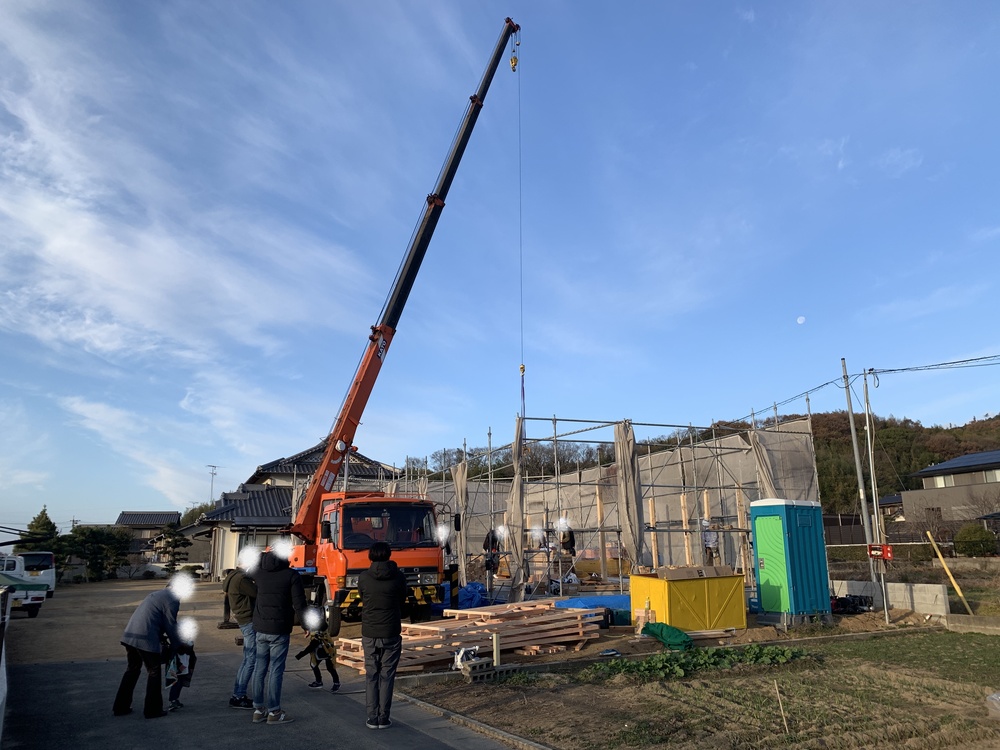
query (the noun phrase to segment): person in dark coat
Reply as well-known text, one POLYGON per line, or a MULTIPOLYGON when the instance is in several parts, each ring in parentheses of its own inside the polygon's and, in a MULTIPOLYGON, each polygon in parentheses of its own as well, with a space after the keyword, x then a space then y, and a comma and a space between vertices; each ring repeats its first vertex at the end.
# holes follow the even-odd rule
POLYGON ((304 623, 306 603, 303 585, 299 573, 290 569, 288 559, 289 545, 279 542, 273 550, 263 553, 254 576, 257 592, 252 620, 256 638, 256 659, 252 682, 253 687, 254 723, 283 724, 293 720, 281 709, 281 693, 284 669, 296 614, 304 623))
POLYGON ((113 714, 118 717, 131 713, 133 694, 143 667, 147 670, 147 679, 143 712, 146 718, 155 718, 167 715, 163 707, 161 685, 162 663, 161 651, 163 638, 167 639, 171 647, 178 653, 190 653, 190 646, 184 643, 177 630, 177 616, 181 600, 190 586, 182 582, 180 576, 176 576, 168 587, 150 594, 142 601, 133 613, 125 628, 121 641, 126 650, 127 666, 120 683, 113 705, 113 714))
POLYGON ((391 557, 391 548, 388 543, 379 541, 373 544, 369 550, 370 567, 359 576, 358 589, 362 603, 362 626, 361 630, 365 669, 367 718, 366 725, 369 729, 387 729, 391 724, 390 713, 395 676, 402 649, 401 626, 403 605, 407 597, 407 586, 405 577, 391 557))
POLYGON ((223 581, 223 590, 226 594, 233 614, 243 636, 243 658, 236 676, 232 695, 229 701, 230 707, 240 709, 254 709, 253 700, 247 696, 256 661, 256 634, 253 624, 253 613, 257 590, 256 585, 249 573, 255 570, 259 563, 260 551, 252 547, 244 547, 239 556, 239 567, 229 573, 223 581))

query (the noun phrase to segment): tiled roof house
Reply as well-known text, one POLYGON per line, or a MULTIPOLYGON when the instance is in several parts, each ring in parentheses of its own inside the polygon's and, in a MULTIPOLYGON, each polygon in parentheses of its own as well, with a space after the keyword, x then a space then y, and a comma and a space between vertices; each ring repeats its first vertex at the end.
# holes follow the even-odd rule
POLYGON ((180 523, 181 513, 178 511, 121 511, 114 525, 130 529, 133 534, 133 542, 129 553, 143 553, 152 560, 154 553, 148 542, 158 535, 165 525, 180 523))
MULTIPOLYGON (((257 467, 253 474, 236 491, 222 493, 214 508, 201 517, 195 527, 188 531, 189 535, 210 538, 212 543, 211 560, 211 576, 218 581, 236 564, 238 551, 247 544, 254 544, 263 548, 282 535, 292 518, 293 492, 303 492, 320 462, 326 445, 326 440, 310 448, 287 458, 280 458, 257 467)), ((351 455, 347 473, 351 489, 368 488, 390 481, 397 475, 393 468, 357 453, 351 455)))

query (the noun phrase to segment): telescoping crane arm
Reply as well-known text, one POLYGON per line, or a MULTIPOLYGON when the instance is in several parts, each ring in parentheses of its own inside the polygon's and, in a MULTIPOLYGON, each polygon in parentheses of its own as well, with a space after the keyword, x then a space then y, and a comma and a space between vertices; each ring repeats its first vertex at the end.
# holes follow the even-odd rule
MULTIPOLYGON (((507 17, 503 29, 475 94, 471 96, 464 118, 446 159, 434 192, 427 196, 427 205, 421 221, 414 233, 406 256, 395 280, 379 324, 372 326, 368 344, 330 435, 324 455, 308 487, 289 530, 308 543, 315 543, 323 492, 330 492, 340 472, 345 454, 351 449, 352 442, 396 329, 397 324, 443 209, 448 192, 454 179, 490 86, 508 42, 521 28, 507 17)), ((510 60, 512 69, 516 68, 517 58, 513 55, 510 60)))

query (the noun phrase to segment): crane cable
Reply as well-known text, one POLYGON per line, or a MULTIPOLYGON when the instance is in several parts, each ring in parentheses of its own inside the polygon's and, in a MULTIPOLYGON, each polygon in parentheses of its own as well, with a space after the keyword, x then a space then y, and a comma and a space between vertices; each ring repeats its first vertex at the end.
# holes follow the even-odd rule
MULTIPOLYGON (((524 301, 523 278, 523 219, 522 213, 523 198, 522 175, 523 169, 522 148, 521 111, 521 96, 520 75, 517 79, 517 87, 518 105, 517 109, 518 141, 518 249, 519 271, 519 307, 520 347, 521 363, 519 368, 520 376, 520 415, 522 419, 526 416, 525 405, 525 380, 524 347, 524 301)), ((517 50, 520 44, 520 30, 511 36, 511 55, 510 62, 512 71, 516 73, 519 60, 517 50)))

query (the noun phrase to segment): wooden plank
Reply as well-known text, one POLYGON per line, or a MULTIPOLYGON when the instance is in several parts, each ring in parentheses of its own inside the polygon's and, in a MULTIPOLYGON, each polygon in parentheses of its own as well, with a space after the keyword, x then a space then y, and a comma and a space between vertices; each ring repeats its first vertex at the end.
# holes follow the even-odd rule
MULTIPOLYGON (((604 608, 580 609, 555 608, 553 599, 535 602, 497 605, 469 610, 445 610, 453 616, 448 621, 403 625, 403 650, 398 671, 419 671, 432 664, 451 661, 457 649, 479 647, 482 653, 488 653, 492 648, 494 634, 498 635, 502 652, 528 648, 531 653, 556 653, 569 648, 579 649, 590 640, 600 638, 599 625, 604 613, 604 608)), ((339 638, 337 662, 364 673, 364 654, 361 639, 339 638)))

